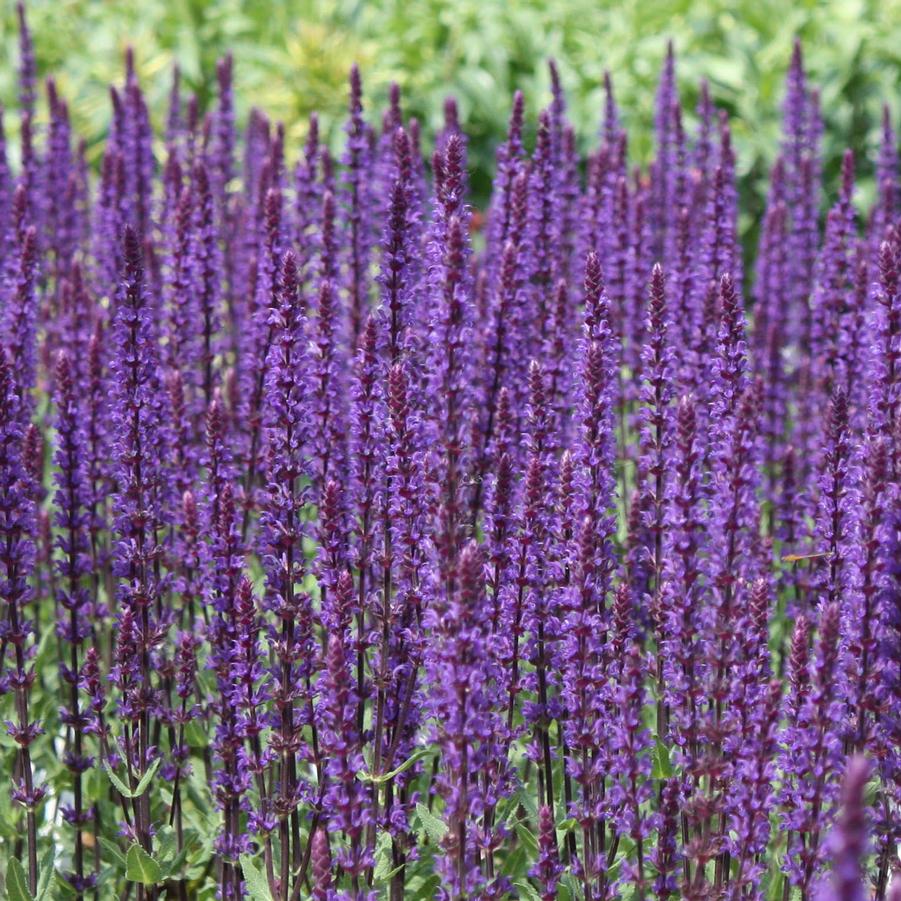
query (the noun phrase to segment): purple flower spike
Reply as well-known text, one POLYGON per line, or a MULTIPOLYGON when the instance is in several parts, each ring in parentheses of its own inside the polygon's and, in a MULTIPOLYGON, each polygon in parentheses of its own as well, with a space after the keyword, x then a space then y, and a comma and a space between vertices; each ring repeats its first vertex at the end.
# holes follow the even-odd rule
POLYGON ((92 764, 92 759, 85 755, 84 736, 90 720, 80 705, 80 688, 83 678, 81 655, 83 643, 92 633, 90 593, 86 578, 90 573, 90 562, 87 507, 89 500, 86 466, 87 459, 85 435, 69 357, 62 351, 58 359, 55 384, 58 413, 57 428, 58 441, 55 459, 59 469, 56 479, 59 511, 55 523, 62 532, 57 542, 63 556, 59 561, 59 603, 61 615, 57 623, 57 633, 69 646, 68 662, 60 661, 60 680, 68 686, 69 694, 60 717, 70 730, 71 740, 64 759, 72 774, 74 804, 67 819, 76 831, 74 855, 73 886, 85 879, 83 830, 88 820, 82 799, 82 775, 92 764))
POLYGON ((373 212, 370 183, 371 151, 368 130, 363 118, 361 78, 359 68, 354 64, 350 76, 349 118, 346 126, 347 140, 345 154, 342 160, 346 169, 346 219, 344 226, 348 236, 348 306, 350 319, 351 349, 356 347, 367 313, 368 276, 370 249, 373 237, 371 217, 373 212))
POLYGON ((557 897, 557 885, 563 868, 560 863, 557 847, 554 818, 550 808, 546 806, 541 806, 538 813, 539 841, 539 858, 537 863, 529 874, 540 884, 540 896, 543 901, 554 901, 557 897))
POLYGON ((312 839, 311 865, 313 878, 312 897, 315 901, 330 901, 332 894, 331 858, 328 835, 324 829, 317 827, 312 839))
POLYGON ((481 781, 472 777, 495 758, 497 737, 502 727, 499 702, 501 698, 499 674, 493 666, 488 665, 485 645, 489 624, 484 596, 483 564, 477 546, 470 542, 462 549, 455 581, 456 591, 451 598, 438 600, 426 614, 425 625, 435 634, 426 663, 429 685, 429 707, 435 722, 436 738, 445 764, 436 786, 444 802, 444 817, 448 827, 442 844, 445 852, 436 862, 444 890, 450 898, 491 889, 478 865, 479 821, 485 802, 481 781))
POLYGON ((652 860, 656 873, 653 888, 656 897, 664 901, 677 896, 677 879, 676 875, 680 861, 677 838, 679 803, 679 780, 671 777, 663 784, 658 837, 652 860))
POLYGON ((3 634, 3 669, 0 686, 4 692, 11 690, 15 697, 16 721, 7 724, 6 731, 16 741, 19 775, 12 789, 13 800, 26 807, 27 829, 28 876, 32 890, 36 888, 38 855, 36 810, 44 791, 35 780, 29 747, 41 732, 40 723, 29 719, 29 698, 36 674, 30 660, 35 624, 26 617, 26 606, 30 598, 29 578, 34 567, 35 549, 33 540, 35 511, 28 489, 29 478, 22 455, 23 419, 22 389, 15 382, 11 366, 3 352, 0 356, 0 499, 0 534, 2 541, 0 594, 5 622, 3 634), (8 672, 5 656, 8 643, 12 648, 13 666, 8 672))
POLYGON ((549 61, 546 100, 516 92, 491 185, 483 181, 484 138, 467 134, 467 92, 420 125, 413 73, 398 71, 379 108, 364 106, 361 70, 353 66, 339 157, 332 116, 280 122, 241 100, 239 56, 218 60, 211 96, 188 96, 185 67, 144 88, 138 50, 127 49, 101 147, 76 134, 61 74, 38 84, 35 41, 18 2, 18 97, 4 113, 17 138, 9 153, 0 121, 0 697, 5 705, 11 812, 0 828, 0 848, 21 852, 25 894, 37 897, 48 875, 39 864, 54 839, 67 839, 57 870, 78 901, 103 891, 141 901, 209 894, 231 901, 265 889, 280 901, 396 901, 416 895, 455 901, 521 896, 756 901, 770 896, 885 900, 901 837, 901 413, 901 188, 896 130, 885 111, 869 189, 848 150, 836 173, 819 98, 796 42, 787 77, 781 127, 759 225, 737 190, 754 182, 710 85, 700 82, 695 116, 681 106, 672 42, 664 51, 651 138, 625 132, 640 105, 619 110, 606 72, 595 131, 563 92, 572 61, 549 61))
POLYGON ((867 851, 867 822, 864 795, 871 773, 871 766, 865 758, 858 756, 850 760, 846 769, 841 794, 841 809, 828 843, 832 852, 833 868, 830 888, 823 887, 817 896, 818 901, 866 901, 869 895, 864 864, 867 851))
POLYGON ((819 632, 810 690, 802 696, 789 721, 781 764, 786 775, 780 798, 783 811, 782 828, 788 832, 788 848, 784 866, 792 885, 808 893, 818 876, 823 860, 826 817, 832 810, 837 792, 837 778, 841 765, 841 745, 839 737, 840 705, 837 699, 839 649, 840 607, 834 603, 821 607, 819 619, 819 632))

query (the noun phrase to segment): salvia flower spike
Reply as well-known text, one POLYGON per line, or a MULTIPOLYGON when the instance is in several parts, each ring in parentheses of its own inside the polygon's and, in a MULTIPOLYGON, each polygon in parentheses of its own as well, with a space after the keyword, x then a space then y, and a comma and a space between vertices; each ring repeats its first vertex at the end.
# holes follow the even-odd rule
POLYGON ((637 165, 608 73, 596 122, 579 121, 566 95, 567 60, 549 61, 547 102, 516 92, 490 191, 468 179, 467 94, 447 98, 436 134, 406 115, 417 101, 393 84, 379 110, 354 65, 339 155, 327 119, 312 115, 298 144, 294 125, 246 108, 240 56, 218 60, 212 102, 188 94, 188 68, 166 75, 167 108, 152 109, 140 46, 127 50, 94 174, 56 72, 40 72, 40 48, 18 3, 17 101, 0 122, 0 715, 6 734, 0 757, 12 801, 0 818, 0 856, 10 897, 76 896, 357 901, 508 899, 898 899, 901 749, 899 502, 901 495, 901 233, 896 126, 884 112, 874 166, 848 152, 834 176, 823 155, 826 119, 795 42, 756 250, 738 238, 749 214, 737 192, 738 152, 712 83, 702 82, 692 116, 673 43, 664 44, 648 165, 637 165), (856 185, 874 168, 875 192, 856 185))

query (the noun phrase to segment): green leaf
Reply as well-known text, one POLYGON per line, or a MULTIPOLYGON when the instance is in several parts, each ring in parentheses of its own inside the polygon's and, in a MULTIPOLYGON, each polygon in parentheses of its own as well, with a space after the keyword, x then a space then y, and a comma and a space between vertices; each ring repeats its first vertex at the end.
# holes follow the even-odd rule
POLYGON ((177 852, 177 839, 174 828, 167 825, 160 828, 155 836, 154 849, 154 855, 160 864, 164 874, 168 872, 172 861, 175 857, 177 852))
POLYGON ((406 760, 395 769, 387 773, 379 775, 375 775, 364 770, 359 770, 356 774, 357 778, 364 782, 379 784, 389 781, 412 766, 419 760, 423 758, 435 754, 432 749, 424 748, 420 748, 406 760))
POLYGON ((60 873, 56 873, 54 883, 54 899, 57 901, 62 898, 76 898, 77 894, 75 889, 69 881, 60 873))
POLYGON ((161 762, 161 758, 157 758, 144 774, 136 787, 133 791, 116 775, 106 760, 103 761, 103 766, 110 780, 123 797, 130 799, 138 798, 146 791, 161 762))
POLYGON ((381 883, 389 883, 397 873, 404 869, 404 864, 403 864, 381 873, 374 872, 374 881, 381 883))
POLYGON ((187 845, 170 860, 165 864, 163 878, 168 879, 178 875, 187 860, 189 849, 187 845))
POLYGON ((9 901, 33 901, 32 896, 28 888, 27 878, 24 869, 18 859, 11 857, 7 866, 6 879, 6 894, 9 901))
POLYGON ((537 821, 538 817, 538 811, 537 804, 533 795, 524 789, 521 789, 518 795, 520 803, 527 812, 529 816, 533 821, 537 821))
POLYGON ((55 848, 52 844, 45 853, 40 863, 39 876, 37 887, 36 901, 43 901, 47 896, 48 890, 54 874, 55 854, 55 848))
POLYGON ((157 848, 155 855, 161 866, 164 880, 177 876, 184 867, 190 855, 196 852, 200 845, 200 841, 196 830, 190 828, 184 829, 182 850, 177 851, 177 837, 174 830, 167 826, 159 829, 157 848))
POLYGON ((622 857, 616 863, 607 869, 606 876, 608 883, 613 884, 618 880, 622 863, 622 857))
POLYGON ((391 841, 390 837, 385 833, 379 833, 376 844, 374 855, 376 863, 373 874, 374 881, 383 882, 391 866, 391 853, 390 855, 391 841))
POLYGON ((513 851, 505 854, 502 862, 500 866, 500 872, 504 875, 511 878, 522 878, 529 868, 529 863, 527 857, 525 848, 521 844, 517 844, 513 851))
POLYGON ((141 778, 132 796, 135 798, 139 797, 145 792, 161 763, 161 758, 157 757, 153 762, 150 767, 141 778))
POLYGON ((201 768, 194 768, 187 780, 182 782, 182 788, 191 802, 190 809, 186 804, 186 817, 191 810, 191 821, 202 838, 214 838, 220 827, 218 819, 215 813, 213 801, 205 777, 197 770, 201 768))
POLYGON ((652 771, 652 777, 655 779, 669 779, 673 774, 673 769, 670 754, 670 750, 665 743, 658 739, 655 750, 652 771))
POLYGON ((138 843, 130 845, 126 857, 126 878, 130 881, 139 883, 143 885, 154 885, 161 880, 161 869, 159 863, 144 850, 138 843))
POLYGON ((246 888, 252 900, 253 901, 272 901, 272 896, 266 880, 262 873, 255 865, 251 856, 247 855, 241 855, 240 860, 241 866, 245 881, 246 888))
POLYGON ((199 841, 189 851, 185 876, 189 879, 197 879, 206 871, 210 861, 213 856, 214 838, 208 838, 199 841))
POLYGON ((441 842, 447 832, 448 828, 446 823, 429 811, 425 805, 421 803, 417 803, 416 810, 420 823, 431 841, 437 844, 441 842))
POLYGON ((46 630, 42 637, 35 655, 35 668, 40 669, 44 667, 45 663, 55 658, 58 652, 58 647, 55 641, 55 635, 54 630, 46 630))
POLYGON ((768 901, 776 901, 783 896, 783 882, 786 877, 785 874, 779 873, 774 873, 769 885, 769 889, 767 893, 767 897, 768 901))
POLYGON ((106 838, 102 837, 99 839, 101 847, 107 858, 113 865, 120 874, 125 872, 127 865, 125 857, 116 843, 106 838))
POLYGON ((522 823, 518 823, 515 827, 515 831, 530 857, 535 858, 538 854, 538 843, 536 838, 532 832, 522 823))
POLYGON ((406 895, 413 901, 432 901, 436 896, 438 888, 440 884, 440 879, 436 874, 427 878, 417 890, 413 890, 411 886, 406 895))
POLYGON ((521 898, 528 899, 528 901, 541 901, 541 897, 532 885, 523 881, 514 883, 515 887, 519 890, 521 898))
POLYGON ((185 739, 189 746, 193 748, 205 748, 209 743, 207 734, 196 721, 192 720, 185 728, 185 739))
POLYGON ((103 759, 103 766, 112 784, 123 797, 128 798, 132 798, 133 796, 131 790, 114 772, 107 761, 103 759))
POLYGON ((397 873, 403 869, 404 865, 392 867, 393 860, 391 852, 392 844, 390 836, 385 833, 380 833, 376 843, 375 856, 376 864, 373 873, 374 881, 381 884, 388 883, 397 873))
POLYGON ((577 899, 581 897, 580 887, 576 878, 572 873, 564 873, 558 888, 559 897, 558 901, 572 901, 572 899, 577 899))

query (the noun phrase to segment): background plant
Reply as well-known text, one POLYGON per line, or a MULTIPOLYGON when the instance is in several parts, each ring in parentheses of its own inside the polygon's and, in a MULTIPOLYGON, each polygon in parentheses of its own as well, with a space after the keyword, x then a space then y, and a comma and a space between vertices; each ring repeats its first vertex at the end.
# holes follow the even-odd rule
MULTIPOLYGON (((794 34, 806 42, 808 71, 822 91, 826 123, 825 172, 836 175, 846 145, 863 161, 877 144, 879 108, 885 99, 898 114, 891 92, 901 68, 898 50, 901 10, 896 0, 881 4, 866 0, 785 5, 780 3, 650 2, 637 7, 592 2, 456 3, 362 3, 342 0, 246 3, 235 0, 192 0, 186 4, 68 1, 62 4, 35 1, 30 8, 41 71, 53 71, 71 105, 76 131, 88 140, 91 159, 97 161, 109 121, 107 86, 118 76, 117 61, 129 42, 138 47, 137 62, 157 122, 161 121, 168 72, 177 58, 188 90, 197 93, 205 110, 216 93, 215 61, 231 50, 236 54, 236 76, 247 89, 237 97, 239 120, 245 121, 251 102, 287 124, 289 141, 302 141, 310 112, 317 111, 334 149, 340 140, 343 85, 352 61, 366 70, 367 91, 376 102, 384 102, 391 81, 401 84, 409 110, 431 132, 439 125, 444 97, 455 95, 467 126, 475 203, 484 205, 512 92, 522 88, 531 116, 548 101, 549 85, 545 59, 558 58, 581 148, 590 146, 601 118, 603 69, 613 72, 626 123, 632 128, 635 159, 649 160, 653 89, 669 37, 680 54, 679 80, 688 111, 694 110, 699 79, 708 78, 717 105, 730 111, 738 151, 740 188, 743 198, 742 234, 752 231, 763 207, 764 185, 779 127, 778 104, 794 34)), ((8 60, 15 51, 14 3, 4 5, 3 38, 8 60)), ((11 68, 0 71, 0 101, 8 107, 16 93, 11 68)), ((871 173, 864 167, 860 174, 859 203, 873 200, 871 173)))

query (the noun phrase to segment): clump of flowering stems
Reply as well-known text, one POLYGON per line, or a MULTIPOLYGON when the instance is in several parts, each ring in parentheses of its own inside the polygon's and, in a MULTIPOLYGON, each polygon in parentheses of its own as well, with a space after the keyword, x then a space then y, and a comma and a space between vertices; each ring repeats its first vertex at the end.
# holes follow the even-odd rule
POLYGON ((847 153, 836 184, 822 176, 822 117, 796 45, 756 256, 737 244, 736 158, 728 123, 703 84, 696 116, 681 108, 676 50, 668 48, 656 101, 654 158, 634 169, 609 74, 598 144, 580 157, 576 138, 595 126, 570 122, 560 70, 551 62, 551 101, 532 124, 516 94, 482 233, 468 184, 466 130, 451 99, 432 149, 394 86, 384 116, 372 115, 359 69, 352 70, 343 150, 335 157, 315 116, 302 148, 285 144, 286 129, 256 109, 239 128, 231 57, 221 60, 209 109, 174 77, 164 133, 155 137, 134 51, 128 51, 98 172, 86 167, 59 85, 46 81, 47 116, 24 8, 20 8, 19 92, 16 167, 0 130, 0 706, 7 736, 0 759, 13 804, 0 806, 0 858, 18 895, 64 884, 75 898, 417 898, 860 899, 896 897, 901 785, 899 494, 901 475, 901 202, 895 132, 886 112, 875 162, 875 206, 860 211, 855 186, 870 164, 847 153))

